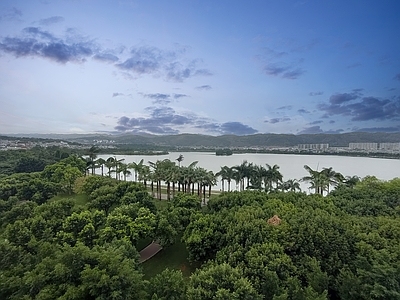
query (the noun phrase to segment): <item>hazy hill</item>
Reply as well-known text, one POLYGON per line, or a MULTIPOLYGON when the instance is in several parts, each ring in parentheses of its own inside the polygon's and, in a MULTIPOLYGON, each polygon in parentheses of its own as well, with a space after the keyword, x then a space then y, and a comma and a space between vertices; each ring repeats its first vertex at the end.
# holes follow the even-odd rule
POLYGON ((295 146, 299 144, 326 143, 332 146, 347 146, 353 142, 400 142, 400 133, 380 133, 350 132, 352 133, 334 134, 305 134, 301 135, 285 134, 258 134, 242 136, 229 135, 217 136, 212 136, 196 134, 185 134, 160 136, 154 135, 142 135, 124 134, 120 135, 104 134, 86 134, 82 135, 76 134, 54 134, 48 135, 44 134, 36 135, 18 135, 18 136, 59 139, 91 144, 96 140, 111 140, 119 144, 166 146, 179 147, 234 147, 273 146, 282 146, 286 147, 295 146))

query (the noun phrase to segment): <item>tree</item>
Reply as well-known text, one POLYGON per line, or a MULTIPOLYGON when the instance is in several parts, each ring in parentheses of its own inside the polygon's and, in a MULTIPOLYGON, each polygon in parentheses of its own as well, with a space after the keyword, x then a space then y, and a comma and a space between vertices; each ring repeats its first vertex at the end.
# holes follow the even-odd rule
POLYGON ((311 186, 310 188, 314 189, 315 193, 323 195, 324 191, 327 190, 328 184, 329 186, 329 181, 325 174, 316 170, 314 170, 307 165, 303 167, 309 172, 309 176, 302 177, 302 181, 306 181, 310 182, 311 186))
POLYGON ((74 184, 77 178, 83 176, 82 170, 73 164, 68 164, 63 161, 60 162, 52 165, 47 165, 42 173, 45 179, 46 178, 55 183, 59 184, 61 188, 61 191, 68 194, 72 194, 73 190, 74 184))
POLYGON ((181 168, 181 163, 184 159, 184 157, 181 153, 176 160, 178 161, 179 168, 180 166, 181 168))
POLYGON ((222 192, 224 192, 224 182, 226 179, 228 186, 227 190, 229 193, 230 189, 231 182, 234 177, 235 172, 233 168, 227 166, 223 166, 220 171, 215 174, 216 177, 221 177, 222 187, 222 192))
POLYGON ((275 189, 278 189, 278 186, 281 181, 282 183, 282 179, 283 177, 279 170, 279 166, 275 164, 276 165, 271 166, 268 164, 266 164, 267 168, 265 177, 267 181, 266 187, 267 191, 272 191, 274 182, 275 184, 275 189))
POLYGON ((14 172, 18 173, 39 172, 44 170, 46 164, 44 160, 33 157, 21 157, 17 162, 14 168, 14 172))
POLYGON ((19 277, 18 287, 13 290, 9 286, 3 286, 7 293, 3 299, 116 299, 144 299, 148 296, 145 291, 145 285, 141 275, 137 269, 137 251, 129 243, 122 241, 115 241, 106 245, 90 248, 78 242, 75 246, 66 245, 53 247, 41 255, 47 254, 42 258, 37 257, 38 263, 19 277))
POLYGON ((132 174, 130 170, 128 169, 128 165, 123 163, 120 163, 120 165, 119 169, 121 173, 122 173, 124 177, 124 181, 126 181, 126 178, 132 174))
POLYGON ((185 300, 187 299, 186 295, 187 283, 184 279, 181 271, 175 270, 171 270, 167 268, 165 270, 151 278, 148 287, 148 293, 152 300, 185 300))
POLYGON ((88 203, 89 208, 94 208, 99 210, 103 210, 107 216, 112 207, 116 205, 120 199, 116 196, 116 189, 115 187, 107 186, 103 186, 93 191, 90 195, 90 200, 89 205, 88 203))
POLYGON ((97 157, 97 153, 101 152, 100 151, 100 150, 97 146, 93 145, 87 151, 86 156, 87 154, 90 161, 91 170, 91 174, 94 175, 95 171, 95 167, 96 167, 95 161, 97 157))
POLYGON ((327 193, 329 193, 330 187, 331 185, 335 187, 344 181, 344 176, 340 173, 334 171, 332 167, 328 168, 323 168, 323 170, 321 172, 328 182, 327 187, 327 193))
POLYGON ((294 192, 301 191, 300 183, 295 179, 289 179, 281 184, 282 191, 289 191, 294 192))
POLYGON ((95 163, 96 163, 97 166, 100 166, 101 170, 101 176, 104 176, 104 168, 106 161, 102 158, 98 158, 95 163))
POLYGON ((241 164, 233 167, 233 169, 236 171, 236 175, 237 181, 239 184, 239 190, 242 191, 245 189, 245 178, 247 178, 247 188, 249 185, 249 180, 251 176, 252 164, 249 164, 246 159, 241 164))
POLYGON ((139 163, 133 162, 128 164, 128 168, 131 169, 133 169, 134 176, 134 180, 135 182, 138 181, 138 173, 139 175, 142 171, 143 167, 144 159, 141 159, 139 163))
POLYGON ((108 157, 104 165, 106 166, 108 170, 107 172, 109 177, 111 177, 111 173, 114 172, 115 172, 117 171, 112 169, 114 168, 116 164, 115 163, 115 158, 113 157, 108 157))
POLYGON ((343 182, 344 178, 342 174, 334 171, 332 167, 328 168, 324 168, 320 171, 315 170, 311 169, 307 164, 303 167, 309 172, 309 176, 306 176, 301 179, 304 181, 309 181, 311 184, 311 188, 315 190, 315 194, 316 193, 323 195, 325 191, 329 194, 330 185, 336 186, 342 182, 343 182))
POLYGON ((360 177, 356 176, 346 176, 344 180, 343 179, 343 183, 346 187, 350 188, 354 188, 357 184, 359 181, 360 183, 360 177))
POLYGON ((250 300, 263 299, 256 291, 248 279, 244 277, 238 269, 232 268, 229 264, 224 263, 209 266, 196 271, 192 276, 188 287, 187 296, 189 300, 194 300, 201 299, 205 300, 210 299, 225 299, 250 300))

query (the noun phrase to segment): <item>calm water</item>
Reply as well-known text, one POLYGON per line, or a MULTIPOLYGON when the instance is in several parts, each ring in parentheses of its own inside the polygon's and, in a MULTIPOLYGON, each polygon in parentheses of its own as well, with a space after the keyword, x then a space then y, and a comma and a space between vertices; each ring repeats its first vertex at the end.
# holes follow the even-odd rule
MULTIPOLYGON (((217 156, 213 153, 195 152, 171 152, 167 155, 154 156, 128 155, 118 155, 117 159, 125 159, 124 163, 139 162, 142 158, 146 164, 150 161, 154 162, 158 160, 169 159, 178 163, 176 160, 181 153, 185 158, 181 163, 182 166, 187 166, 194 161, 198 161, 197 166, 202 167, 215 173, 220 171, 221 167, 225 165, 229 167, 241 164, 245 159, 250 163, 265 166, 266 162, 271 166, 277 164, 283 176, 283 180, 294 179, 300 179, 308 174, 303 165, 307 165, 314 169, 320 170, 325 167, 332 167, 334 171, 342 173, 345 176, 351 176, 356 175, 360 177, 364 177, 368 175, 373 175, 382 180, 389 180, 400 176, 400 160, 396 159, 386 159, 359 157, 333 156, 311 155, 273 154, 235 154, 231 156, 217 156)), ((308 183, 302 183, 302 190, 307 191, 308 187, 308 183)), ((101 155, 100 157, 106 159, 112 155, 101 155)), ((213 189, 221 189, 220 184, 213 189)), ((234 181, 231 186, 234 188, 234 181)), ((132 176, 128 179, 132 180, 132 176)))

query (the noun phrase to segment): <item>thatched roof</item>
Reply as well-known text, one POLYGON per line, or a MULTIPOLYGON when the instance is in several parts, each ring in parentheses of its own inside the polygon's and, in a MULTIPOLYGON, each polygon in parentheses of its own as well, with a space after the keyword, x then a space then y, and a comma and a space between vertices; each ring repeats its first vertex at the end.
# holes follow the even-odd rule
POLYGON ((274 225, 275 226, 280 224, 281 223, 281 219, 276 215, 275 214, 272 218, 268 219, 267 223, 271 225, 274 225))

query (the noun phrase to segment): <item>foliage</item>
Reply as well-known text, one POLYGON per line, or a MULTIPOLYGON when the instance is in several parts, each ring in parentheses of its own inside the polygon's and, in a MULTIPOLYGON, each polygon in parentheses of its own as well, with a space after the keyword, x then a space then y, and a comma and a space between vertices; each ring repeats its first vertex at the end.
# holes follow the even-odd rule
POLYGON ((200 299, 224 299, 251 300, 262 299, 262 298, 253 287, 251 283, 247 278, 243 277, 239 269, 231 267, 230 265, 225 263, 221 264, 211 265, 197 271, 192 275, 190 283, 189 283, 187 295, 189 300, 191 299, 195 300, 200 299))
MULTIPOLYGON (((107 176, 85 175, 87 166, 81 158, 71 155, 35 173, 18 173, 0 179, 0 299, 276 299, 400 299, 400 180, 381 181, 371 176, 359 180, 327 181, 312 195, 296 192, 297 188, 285 188, 277 165, 262 167, 245 162, 235 168, 222 168, 219 176, 229 184, 230 170, 242 175, 230 178, 247 190, 240 192, 224 192, 210 199, 207 206, 202 205, 205 188, 212 185, 212 174, 194 164, 188 167, 180 167, 168 160, 154 162, 151 174, 141 163, 136 164, 137 182, 118 180, 107 176), (139 241, 156 239, 165 249, 140 267, 138 252, 135 247, 139 241), (167 190, 171 197, 161 201, 166 205, 158 210, 146 189, 145 182, 160 182, 165 180, 171 185, 167 190), (83 193, 78 195, 52 197, 60 192, 66 193, 83 193), (327 186, 336 188, 326 196, 327 186), (181 190, 175 193, 174 182, 181 190), (79 201, 80 197, 88 198, 88 202, 79 201), (271 224, 271 219, 280 221, 271 224), (188 277, 196 266, 196 271, 188 277)), ((323 170, 324 178, 339 178, 336 172, 328 168, 323 170)), ((158 185, 159 197, 162 185, 158 185)))
POLYGON ((233 154, 233 151, 232 150, 228 148, 223 148, 225 149, 217 149, 215 154, 218 156, 229 156, 233 154))
POLYGON ((169 270, 168 268, 163 271, 150 279, 148 286, 148 293, 152 300, 186 300, 186 289, 187 284, 184 279, 181 271, 173 270, 169 270))
POLYGON ((185 230, 184 239, 191 259, 203 263, 210 260, 219 265, 225 264, 241 270, 241 276, 249 280, 257 293, 267 299, 324 299, 328 297, 336 299, 398 299, 400 291, 400 230, 399 215, 400 181, 396 179, 386 182, 379 181, 373 178, 366 178, 354 186, 341 185, 327 197, 297 193, 265 193, 254 191, 223 193, 209 201, 207 213, 193 218, 185 230), (278 215, 282 222, 278 225, 271 225, 266 221, 274 215, 278 215))

